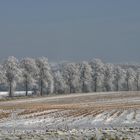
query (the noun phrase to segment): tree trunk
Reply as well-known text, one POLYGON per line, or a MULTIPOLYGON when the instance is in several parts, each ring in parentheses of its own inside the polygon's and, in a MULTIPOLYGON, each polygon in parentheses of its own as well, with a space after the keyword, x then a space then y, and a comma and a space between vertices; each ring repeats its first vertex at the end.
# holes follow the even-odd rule
POLYGON ((127 80, 127 91, 129 91, 129 80, 127 80))
POLYGON ((69 91, 69 93, 72 93, 72 88, 71 79, 68 79, 69 91))
POLYGON ((72 89, 70 85, 70 93, 72 93, 72 89))
POLYGON ((83 94, 85 91, 85 82, 83 80, 82 89, 83 94))
POLYGON ((106 85, 106 91, 109 92, 109 85, 106 85))
POLYGON ((137 80, 137 91, 139 91, 139 80, 137 80))
POLYGON ((9 87, 10 85, 9 90, 9 97, 12 97, 12 82, 10 82, 10 83, 9 87))
POLYGON ((117 79, 116 91, 119 91, 119 81, 117 79))
POLYGON ((40 94, 42 97, 43 93, 43 82, 41 78, 40 85, 40 94))
POLYGON ((70 93, 72 93, 73 92, 72 87, 71 80, 70 82, 70 93))
POLYGON ((95 78, 95 87, 94 92, 97 92, 97 78, 95 78))
POLYGON ((25 86, 26 92, 26 96, 28 96, 28 81, 26 79, 25 86))
POLYGON ((85 90, 85 71, 83 71, 82 76, 83 80, 82 78, 82 91, 84 94, 85 90))

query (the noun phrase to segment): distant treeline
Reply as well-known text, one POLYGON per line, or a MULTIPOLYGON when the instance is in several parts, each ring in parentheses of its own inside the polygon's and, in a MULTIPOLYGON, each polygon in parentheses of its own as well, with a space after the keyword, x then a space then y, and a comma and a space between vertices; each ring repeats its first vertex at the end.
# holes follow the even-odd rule
POLYGON ((103 63, 100 59, 94 59, 88 62, 86 61, 74 63, 75 62, 60 63, 52 65, 48 63, 48 58, 44 57, 34 59, 32 58, 24 58, 20 61, 12 56, 3 61, 3 62, 0 66, 0 87, 1 91, 4 90, 9 90, 9 96, 12 96, 15 90, 25 90, 27 96, 29 89, 33 91, 37 94, 42 95, 54 93, 58 94, 69 93, 80 93, 104 91, 140 91, 140 82, 139 84, 140 76, 140 70, 139 65, 119 65, 107 63, 103 63))

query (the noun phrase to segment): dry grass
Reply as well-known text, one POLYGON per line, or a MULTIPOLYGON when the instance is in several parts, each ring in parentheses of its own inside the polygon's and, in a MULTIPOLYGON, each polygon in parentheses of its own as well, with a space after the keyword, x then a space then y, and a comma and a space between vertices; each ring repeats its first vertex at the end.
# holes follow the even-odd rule
POLYGON ((8 118, 10 115, 10 113, 6 112, 1 112, 0 115, 0 120, 6 118, 8 118))
POLYGON ((116 113, 116 116, 120 116, 122 114, 123 110, 134 109, 138 109, 140 108, 140 104, 122 103, 124 104, 107 104, 103 105, 97 104, 90 104, 89 106, 85 106, 85 104, 73 104, 55 105, 51 105, 45 104, 47 105, 41 104, 37 104, 26 106, 23 111, 18 114, 19 116, 30 115, 30 118, 33 117, 43 116, 52 114, 56 114, 53 116, 60 117, 71 117, 71 116, 75 117, 84 116, 82 117, 88 116, 90 115, 95 116, 105 111, 110 110, 119 110, 119 112, 116 111, 111 114, 111 116, 115 115, 116 113), (49 111, 52 110, 51 112, 46 112, 49 111), (53 110, 57 110, 58 111, 53 111, 53 110))

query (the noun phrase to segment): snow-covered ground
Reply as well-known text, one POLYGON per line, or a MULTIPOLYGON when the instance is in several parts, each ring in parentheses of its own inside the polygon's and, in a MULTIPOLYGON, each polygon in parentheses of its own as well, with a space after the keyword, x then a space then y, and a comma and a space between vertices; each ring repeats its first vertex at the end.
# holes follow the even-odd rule
POLYGON ((109 93, 99 93, 79 94, 65 95, 48 97, 44 97, 29 99, 24 99, 9 101, 0 102, 0 127, 2 138, 6 135, 10 136, 12 132, 15 137, 23 136, 23 140, 24 139, 32 136, 28 132, 31 132, 33 139, 39 139, 38 136, 40 133, 40 139, 45 137, 49 139, 66 139, 69 137, 74 137, 73 139, 91 138, 95 137, 99 139, 101 137, 115 137, 131 139, 140 139, 140 92, 124 92, 116 93, 113 92, 109 93))

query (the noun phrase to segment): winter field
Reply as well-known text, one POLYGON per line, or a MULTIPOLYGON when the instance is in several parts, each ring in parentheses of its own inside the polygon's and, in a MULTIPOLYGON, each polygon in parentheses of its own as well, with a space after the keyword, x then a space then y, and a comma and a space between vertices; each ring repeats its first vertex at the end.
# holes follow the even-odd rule
POLYGON ((47 96, 43 97, 24 99, 14 99, 10 101, 0 101, 0 140, 9 139, 16 140, 20 139, 49 140, 62 139, 66 140, 68 139, 77 140, 75 139, 81 140, 101 139, 106 138, 111 139, 133 139, 140 140, 140 92, 111 92, 105 93, 91 93, 79 94, 63 95, 48 97, 47 96))
MULTIPOLYGON (((25 96, 26 92, 25 94, 25 91, 16 91, 16 93, 15 91, 13 96, 25 96)), ((1 92, 0 93, 0 99, 3 99, 4 97, 8 97, 9 93, 5 91, 1 92)), ((28 91, 28 95, 32 95, 33 91, 28 91)))

